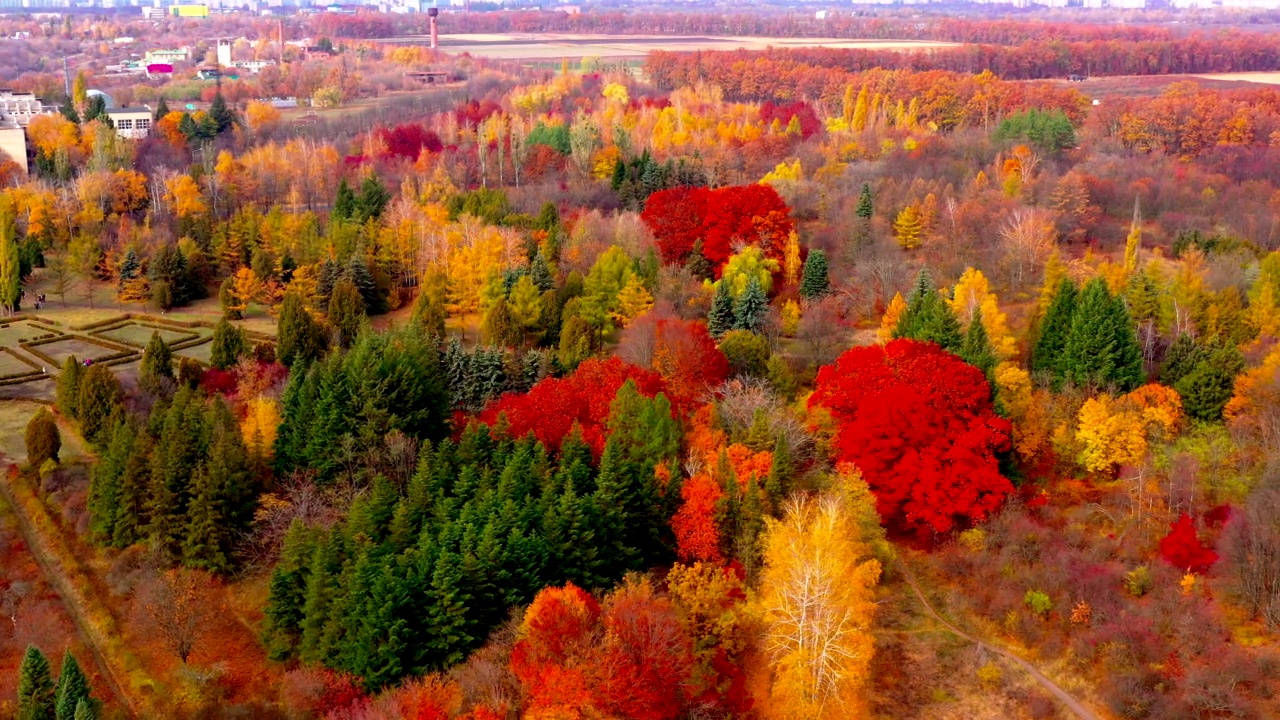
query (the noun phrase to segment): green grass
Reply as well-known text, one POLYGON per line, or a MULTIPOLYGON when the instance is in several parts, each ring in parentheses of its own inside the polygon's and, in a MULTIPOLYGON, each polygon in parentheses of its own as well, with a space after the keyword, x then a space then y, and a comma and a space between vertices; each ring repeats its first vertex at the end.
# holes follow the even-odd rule
POLYGON ((209 363, 211 358, 212 342, 204 342, 204 343, 190 347, 175 351, 174 354, 179 357, 184 357, 193 358, 205 363, 209 363))
POLYGON ((158 332, 165 343, 170 345, 197 337, 196 333, 187 331, 155 328, 135 323, 131 323, 119 328, 98 332, 97 336, 129 345, 146 347, 151 340, 152 334, 158 332))
POLYGON ((0 386, 0 405, 8 401, 6 399, 54 401, 56 393, 56 380, 50 378, 39 378, 20 383, 0 386))
POLYGON ((56 364, 60 366, 66 358, 74 355, 78 360, 92 359, 96 360, 102 358, 118 354, 120 350, 100 346, 73 336, 68 336, 56 341, 38 346, 40 351, 55 360, 56 364))
POLYGON ((18 321, 0 327, 0 346, 11 347, 17 347, 19 343, 54 333, 52 329, 23 321, 18 321))
POLYGON ((0 376, 18 375, 18 374, 37 371, 38 367, 33 367, 7 352, 0 352, 0 376))
MULTIPOLYGON (((44 406, 38 403, 20 400, 2 400, 0 404, 0 452, 16 462, 26 462, 25 438, 26 426, 32 417, 44 406)), ((74 460, 85 456, 85 447, 79 435, 60 423, 60 432, 63 444, 59 456, 60 461, 74 460)), ((3 389, 11 390, 12 386, 3 389)))

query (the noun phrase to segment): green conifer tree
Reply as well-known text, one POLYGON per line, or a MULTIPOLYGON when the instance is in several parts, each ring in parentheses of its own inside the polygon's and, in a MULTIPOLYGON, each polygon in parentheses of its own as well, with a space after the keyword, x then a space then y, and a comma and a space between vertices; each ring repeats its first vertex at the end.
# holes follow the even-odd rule
POLYGON ((94 364, 85 371, 80 384, 78 396, 76 402, 83 436, 97 447, 103 447, 110 439, 110 434, 113 429, 112 417, 121 410, 123 393, 119 381, 106 365, 94 364))
POLYGON ((960 352, 963 342, 958 321, 945 300, 935 287, 927 267, 922 267, 907 301, 907 306, 894 330, 893 337, 932 342, 951 352, 960 352))
POLYGON ((29 421, 24 435, 28 465, 33 468, 39 469, 46 460, 58 461, 61 444, 61 437, 54 417, 47 409, 41 408, 29 421))
POLYGON ((335 332, 338 344, 343 347, 348 347, 356 340, 365 314, 365 303, 357 287, 351 280, 344 278, 335 283, 328 307, 329 321, 335 332))
POLYGON ((73 355, 66 358, 62 365, 57 381, 55 406, 65 417, 75 419, 79 417, 78 406, 79 386, 84 369, 77 357, 73 355))
POLYGON ((734 301, 727 283, 723 282, 716 284, 716 290, 708 318, 708 330, 713 337, 719 337, 733 329, 736 321, 734 301))
POLYGON ((157 395, 168 390, 174 384, 173 356, 169 347, 160 335, 158 331, 154 331, 143 356, 139 373, 139 386, 146 391, 157 395))
POLYGON ((1088 283, 1080 295, 1064 351, 1065 377, 1078 386, 1111 387, 1123 392, 1137 387, 1144 378, 1141 348, 1138 344, 1123 299, 1112 297, 1104 281, 1098 277, 1088 283))
POLYGON ((88 701, 90 697, 90 691, 89 682, 73 655, 67 650, 64 656, 55 693, 55 714, 56 720, 74 720, 76 709, 82 701, 88 701))
POLYGON ((210 364, 214 369, 225 370, 234 366, 243 355, 247 354, 249 348, 247 339, 243 330, 223 318, 215 326, 211 342, 210 364))
POLYGON ((959 354, 965 362, 981 370, 988 379, 992 378, 997 361, 983 322, 981 308, 975 308, 963 345, 959 354))
POLYGON ((1066 374, 1065 353, 1076 309, 1078 292, 1074 283, 1068 278, 1064 278, 1056 290, 1039 328, 1039 335, 1031 353, 1030 368, 1032 372, 1051 379, 1055 385, 1060 385, 1066 374))
POLYGON ((830 289, 828 264, 825 252, 820 249, 815 249, 810 251, 804 262, 799 292, 804 299, 812 300, 825 295, 830 289))
POLYGON ((1173 387, 1182 397, 1184 411, 1191 417, 1208 422, 1221 420, 1223 409, 1234 393, 1234 379, 1245 368, 1245 360, 1238 348, 1230 345, 1211 352, 1188 373, 1176 381, 1173 387))
POLYGON ((343 177, 339 183, 332 208, 332 215, 334 219, 340 221, 353 219, 357 212, 356 198, 354 192, 343 177))
POLYGON ((734 324, 733 329, 758 333, 762 330, 768 310, 768 300, 758 278, 753 275, 734 306, 734 324))
POLYGON ((35 645, 29 645, 19 670, 18 689, 18 702, 15 716, 15 720, 56 720, 56 702, 55 687, 49 662, 42 652, 35 645))

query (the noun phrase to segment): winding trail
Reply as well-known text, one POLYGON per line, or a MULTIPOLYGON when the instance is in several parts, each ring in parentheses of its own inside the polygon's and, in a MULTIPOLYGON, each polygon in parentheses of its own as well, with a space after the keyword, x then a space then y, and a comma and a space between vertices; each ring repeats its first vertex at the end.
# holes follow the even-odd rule
POLYGON ((942 617, 929 602, 919 586, 913 572, 900 560, 898 565, 911 588, 929 615, 954 635, 973 643, 986 650, 1008 659, 1018 665, 1043 687, 1060 701, 1079 718, 1083 720, 1104 720, 1029 663, 1011 652, 981 640, 961 630, 942 617))
POLYGON ((97 597, 89 597, 93 592, 92 587, 74 580, 72 574, 84 577, 85 573, 83 567, 65 568, 61 558, 69 558, 73 563, 75 557, 58 533, 42 532, 42 526, 57 527, 47 514, 38 520, 30 516, 28 506, 17 497, 32 495, 29 489, 17 486, 21 481, 8 467, 7 458, 0 454, 0 461, 6 466, 0 474, 0 492, 12 511, 24 541, 49 584, 60 597, 85 645, 92 653, 102 676, 107 680, 119 706, 131 717, 139 717, 139 702, 128 693, 120 675, 125 670, 117 668, 108 649, 109 643, 100 630, 89 621, 87 608, 92 604, 100 604, 97 597))

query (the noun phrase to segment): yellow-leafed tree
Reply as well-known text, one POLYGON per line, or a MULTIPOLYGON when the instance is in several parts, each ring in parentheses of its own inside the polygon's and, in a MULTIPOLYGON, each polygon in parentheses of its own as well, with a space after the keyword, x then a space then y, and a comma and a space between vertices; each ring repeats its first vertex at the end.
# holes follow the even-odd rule
POLYGON ((896 240, 901 247, 909 250, 919 248, 922 242, 923 226, 918 209, 913 205, 908 205, 899 212, 893 225, 896 240))
POLYGON ((769 519, 763 542, 765 567, 761 579, 760 604, 765 626, 765 643, 772 660, 769 703, 763 703, 767 717, 818 720, 864 716, 865 702, 863 692, 874 650, 874 641, 870 630, 875 608, 873 591, 881 572, 880 562, 872 557, 866 540, 860 536, 857 514, 853 511, 849 494, 834 491, 817 500, 795 499, 788 505, 782 520, 769 519))
POLYGON ((884 345, 891 340, 900 318, 907 308, 907 304, 900 292, 895 294, 885 311, 877 335, 879 342, 884 345))
POLYGON ((989 282, 980 270, 970 267, 964 271, 956 285, 948 303, 962 325, 967 327, 977 309, 981 309, 982 319, 993 350, 999 359, 1007 359, 1016 352, 1016 340, 1009 329, 1006 315, 999 308, 997 296, 991 291, 989 282))
POLYGON ((279 406, 273 397, 255 396, 247 402, 245 416, 241 423, 241 433, 246 449, 256 458, 267 462, 272 458, 274 444, 281 420, 279 406))

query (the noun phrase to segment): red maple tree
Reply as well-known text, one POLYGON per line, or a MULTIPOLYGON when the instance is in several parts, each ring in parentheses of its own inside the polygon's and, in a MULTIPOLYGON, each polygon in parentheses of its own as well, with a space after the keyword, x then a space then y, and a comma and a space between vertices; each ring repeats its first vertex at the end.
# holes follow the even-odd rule
POLYGON ((739 246, 752 245, 762 248, 767 256, 781 260, 786 239, 795 227, 786 203, 770 185, 751 184, 714 189, 682 187, 659 191, 649 196, 641 217, 653 232, 661 255, 666 262, 677 263, 687 259, 697 240, 702 239, 702 253, 717 272, 739 246))
POLYGON ((1189 572, 1206 573, 1218 559, 1217 553, 1204 545, 1198 536, 1193 522, 1188 514, 1182 513, 1176 522, 1171 523, 1171 532, 1160 541, 1159 546, 1161 557, 1174 566, 1189 572))
POLYGON ((1011 424, 994 413, 989 385, 981 372, 932 343, 901 339, 883 345, 852 348, 819 372, 810 405, 828 408, 837 426, 835 444, 840 460, 856 464, 876 496, 883 523, 919 533, 949 531, 959 522, 981 519, 997 508, 1014 487, 999 471, 997 453, 1008 448, 1011 424))
POLYGON ((720 549, 720 536, 715 516, 717 505, 724 494, 716 480, 703 472, 688 479, 681 487, 682 505, 672 518, 671 525, 677 544, 677 554, 683 562, 705 561, 720 563, 723 559, 720 549))
POLYGON ((618 391, 627 380, 633 380, 642 396, 653 397, 666 389, 658 373, 631 365, 615 357, 606 359, 592 358, 582 362, 573 374, 563 378, 546 377, 525 394, 507 393, 492 403, 479 415, 479 421, 493 426, 500 416, 505 415, 511 436, 521 437, 531 432, 548 448, 557 449, 576 424, 581 428, 582 437, 598 458, 603 451, 607 430, 606 426, 611 404, 618 391))

